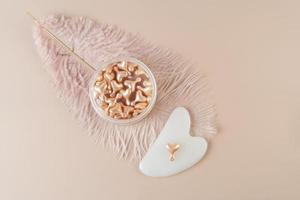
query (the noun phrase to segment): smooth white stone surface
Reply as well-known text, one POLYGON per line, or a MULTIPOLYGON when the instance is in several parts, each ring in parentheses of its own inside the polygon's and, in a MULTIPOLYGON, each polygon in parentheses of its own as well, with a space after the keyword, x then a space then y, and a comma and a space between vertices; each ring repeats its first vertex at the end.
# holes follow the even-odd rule
POLYGON ((146 154, 140 163, 139 168, 141 172, 145 175, 155 177, 160 177, 173 175, 183 171, 191 167, 201 160, 205 154, 207 149, 207 142, 204 138, 200 137, 192 137, 189 132, 190 130, 190 119, 189 112, 185 108, 181 107, 177 107, 172 113, 160 134, 156 140, 151 146, 146 154), (180 148, 176 152, 174 161, 169 161, 169 153, 166 147, 167 143, 179 144, 180 148))

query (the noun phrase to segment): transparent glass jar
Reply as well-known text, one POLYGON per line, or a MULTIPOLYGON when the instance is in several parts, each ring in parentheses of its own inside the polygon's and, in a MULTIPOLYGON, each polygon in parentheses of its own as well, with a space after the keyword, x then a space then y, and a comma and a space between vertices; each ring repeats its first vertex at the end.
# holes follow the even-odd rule
MULTIPOLYGON (((130 57, 119 57, 106 62, 102 63, 97 70, 91 80, 89 86, 89 94, 90 100, 95 111, 104 119, 117 124, 122 124, 126 125, 135 123, 141 120, 148 115, 153 108, 155 104, 157 96, 157 86, 155 78, 153 74, 149 68, 142 62, 137 59, 130 57), (104 73, 103 70, 109 69, 110 66, 114 66, 118 64, 125 61, 127 67, 128 63, 138 65, 137 69, 142 69, 146 78, 147 76, 147 81, 150 81, 152 90, 150 99, 147 103, 147 106, 137 115, 127 119, 122 118, 122 119, 115 118, 111 116, 109 112, 105 111, 99 104, 99 100, 102 105, 103 101, 100 101, 99 96, 104 97, 104 93, 96 92, 95 87, 96 82, 98 81, 100 76, 104 73)), ((108 99, 107 95, 112 95, 107 92, 105 98, 108 99)), ((131 105, 124 105, 127 107, 136 107, 131 105)), ((144 80, 140 81, 144 84, 144 80)), ((129 74, 128 77, 124 77, 124 79, 128 78, 129 74)), ((140 90, 141 88, 143 86, 140 86, 140 90)), ((147 99, 150 97, 148 95, 147 99)), ((116 72, 113 73, 116 74, 116 72)), ((130 73, 132 72, 127 72, 130 73)), ((112 80, 115 81, 117 80, 112 80)), ((139 89, 134 89, 137 90, 139 89)))

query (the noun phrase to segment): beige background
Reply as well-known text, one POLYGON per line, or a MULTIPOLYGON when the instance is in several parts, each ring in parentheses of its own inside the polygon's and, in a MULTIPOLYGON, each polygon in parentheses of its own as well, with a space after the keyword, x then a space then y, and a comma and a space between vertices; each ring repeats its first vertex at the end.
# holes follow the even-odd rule
POLYGON ((44 1, 22 0, 2 0, 0 10, 1 29, 0 34, 1 71, 0 76, 1 101, 0 108, 0 200, 83 200, 106 199, 141 200, 160 199, 251 200, 300 199, 300 27, 300 1, 243 1, 239 0, 215 1, 140 1, 115 1, 87 0, 83 1, 67 0, 48 0, 44 1), (103 149, 92 140, 70 115, 64 105, 56 98, 48 76, 42 68, 31 38, 31 21, 24 13, 27 9, 39 16, 57 12, 75 15, 86 15, 107 22, 116 24, 131 31, 140 33, 150 40, 175 50, 199 64, 208 75, 217 103, 221 128, 220 134, 211 141, 209 153, 203 162, 184 173, 173 177, 161 179, 148 178, 139 173, 135 164, 116 159, 110 151, 103 149))

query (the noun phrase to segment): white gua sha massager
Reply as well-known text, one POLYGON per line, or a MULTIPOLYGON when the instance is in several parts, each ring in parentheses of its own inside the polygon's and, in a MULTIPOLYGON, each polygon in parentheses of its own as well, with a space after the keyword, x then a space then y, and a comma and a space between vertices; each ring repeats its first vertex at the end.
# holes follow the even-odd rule
POLYGON ((163 129, 156 140, 153 145, 151 145, 148 151, 140 163, 139 168, 141 172, 145 175, 155 177, 159 177, 170 176, 181 172, 191 167, 201 160, 204 156, 206 152, 208 146, 207 142, 204 138, 200 137, 192 137, 190 134, 190 119, 189 112, 185 108, 181 107, 177 107, 170 116, 163 129))

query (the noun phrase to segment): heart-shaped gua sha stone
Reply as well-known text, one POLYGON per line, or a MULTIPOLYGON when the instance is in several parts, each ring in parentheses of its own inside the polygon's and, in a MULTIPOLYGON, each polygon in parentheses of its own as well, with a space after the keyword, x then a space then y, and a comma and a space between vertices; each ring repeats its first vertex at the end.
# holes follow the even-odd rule
POLYGON ((161 177, 173 175, 183 171, 191 167, 201 160, 204 156, 206 152, 208 146, 207 142, 204 138, 200 137, 192 137, 190 134, 190 117, 189 113, 185 108, 181 107, 177 107, 172 113, 169 118, 160 134, 154 143, 150 147, 148 151, 144 157, 141 161, 139 167, 140 171, 145 175, 155 177, 161 177))

